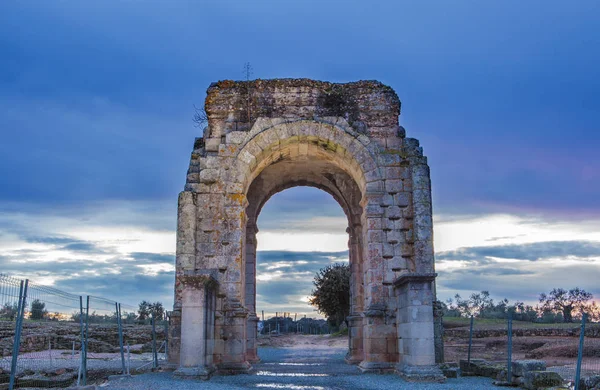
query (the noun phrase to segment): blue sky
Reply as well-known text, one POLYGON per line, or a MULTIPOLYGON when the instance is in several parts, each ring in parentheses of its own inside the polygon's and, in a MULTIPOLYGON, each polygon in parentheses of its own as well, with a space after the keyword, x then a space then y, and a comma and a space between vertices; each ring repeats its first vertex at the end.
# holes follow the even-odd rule
MULTIPOLYGON (((219 79, 241 79, 244 62, 252 63, 254 78, 303 77, 341 82, 375 78, 395 88, 402 102, 401 122, 409 136, 419 138, 428 156, 432 172, 440 298, 488 288, 496 298, 531 300, 550 287, 584 287, 600 297, 600 149, 600 134, 597 116, 600 99, 600 5, 594 1, 561 2, 393 1, 125 1, 0 2, 0 181, 0 272, 29 277, 66 290, 129 300, 132 305, 146 298, 172 304, 174 235, 177 193, 182 190, 193 139, 202 132, 192 124, 193 106, 202 104, 208 84, 219 79)), ((313 273, 328 262, 344 260, 345 222, 340 207, 326 193, 300 187, 276 195, 266 206, 259 220, 259 309, 312 313, 305 300, 313 273)))

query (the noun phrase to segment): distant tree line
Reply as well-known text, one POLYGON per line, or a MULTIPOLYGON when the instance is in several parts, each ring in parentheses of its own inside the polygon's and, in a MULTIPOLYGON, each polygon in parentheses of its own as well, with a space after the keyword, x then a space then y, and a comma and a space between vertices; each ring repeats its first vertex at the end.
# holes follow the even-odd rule
MULTIPOLYGON (((143 301, 139 304, 137 313, 125 311, 121 313, 121 322, 124 324, 136 324, 149 323, 152 317, 160 321, 166 319, 166 313, 161 302, 157 302, 151 303, 147 301, 143 301)), ((34 321, 68 321, 79 322, 81 315, 79 311, 68 314, 56 312, 49 312, 46 307, 46 303, 34 298, 25 314, 25 318, 34 321)), ((87 318, 90 323, 116 323, 117 314, 113 311, 108 311, 101 313, 94 311, 87 313, 87 318)), ((5 302, 0 308, 0 320, 9 321, 14 321, 17 315, 18 307, 17 302, 5 302)), ((84 311, 84 317, 86 316, 84 311)))
POLYGON ((474 316, 480 318, 500 319, 507 318, 510 314, 514 320, 545 323, 559 323, 564 322, 569 323, 580 320, 583 313, 587 313, 589 321, 600 322, 600 307, 596 302, 592 301, 593 295, 585 290, 578 288, 567 290, 560 288, 554 288, 548 294, 544 293, 540 294, 537 305, 527 305, 523 302, 517 301, 511 304, 507 298, 496 302, 490 296, 489 290, 471 294, 468 299, 464 299, 458 294, 442 303, 445 317, 467 317, 474 316))

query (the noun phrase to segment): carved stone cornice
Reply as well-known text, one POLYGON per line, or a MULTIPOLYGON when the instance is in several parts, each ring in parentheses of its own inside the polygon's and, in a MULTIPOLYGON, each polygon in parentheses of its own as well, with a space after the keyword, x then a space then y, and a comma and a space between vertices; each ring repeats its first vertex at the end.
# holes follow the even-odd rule
POLYGON ((393 283, 396 289, 397 288, 401 287, 409 283, 420 283, 433 282, 437 276, 437 273, 422 273, 412 272, 403 274, 396 279, 393 283))
POLYGON ((179 276, 179 280, 184 287, 194 287, 200 289, 215 289, 218 287, 219 283, 216 277, 217 270, 203 269, 205 270, 185 270, 183 275, 179 276))

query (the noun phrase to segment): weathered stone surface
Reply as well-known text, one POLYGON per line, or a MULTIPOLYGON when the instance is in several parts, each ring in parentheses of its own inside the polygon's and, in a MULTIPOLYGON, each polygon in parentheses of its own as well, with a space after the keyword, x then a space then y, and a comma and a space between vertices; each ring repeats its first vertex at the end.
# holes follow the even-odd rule
POLYGON ((531 390, 546 389, 554 386, 558 386, 562 385, 564 381, 558 373, 550 371, 529 371, 525 373, 523 378, 523 382, 521 386, 526 389, 531 390))
POLYGON ((460 360, 459 363, 462 375, 467 376, 480 376, 492 378, 496 379, 501 372, 506 368, 506 365, 493 363, 482 359, 471 359, 470 363, 466 360, 460 360))
POLYGON ((444 378, 435 365, 432 304, 434 278, 431 205, 429 169, 417 139, 405 138, 405 130, 399 126, 400 101, 392 89, 376 81, 338 84, 302 79, 238 81, 221 81, 209 87, 205 104, 208 121, 203 137, 195 140, 184 189, 179 198, 174 323, 169 343, 169 363, 181 365, 180 376, 203 376, 215 366, 222 373, 246 372, 249 368, 248 361, 256 361, 256 223, 263 205, 273 194, 295 186, 312 186, 330 193, 348 215, 350 260, 352 272, 351 293, 350 349, 348 360, 365 371, 389 371, 402 361, 399 373, 413 380, 439 380, 444 378), (214 303, 204 302, 200 291, 215 288, 214 303), (194 337, 189 321, 209 321, 194 337), (409 274, 415 276, 405 285, 396 287, 394 281, 409 274), (199 271, 213 279, 199 280, 199 271), (181 337, 192 340, 184 348, 181 337))
POLYGON ((526 373, 530 371, 546 371, 546 362, 541 360, 517 360, 512 362, 512 375, 517 376, 525 376, 526 373))
POLYGON ((580 379, 580 383, 579 388, 581 390, 600 390, 600 375, 595 375, 583 378, 580 379))

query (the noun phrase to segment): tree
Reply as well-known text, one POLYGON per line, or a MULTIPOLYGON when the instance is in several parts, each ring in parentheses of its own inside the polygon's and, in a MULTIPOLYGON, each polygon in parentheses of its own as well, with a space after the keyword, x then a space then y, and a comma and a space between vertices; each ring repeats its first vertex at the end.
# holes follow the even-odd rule
POLYGON ((344 322, 349 314, 350 308, 350 277, 351 273, 349 265, 345 264, 337 263, 323 268, 315 275, 313 283, 315 287, 309 299, 309 303, 317 308, 319 312, 323 314, 327 317, 329 322, 337 326, 344 322))
POLYGON ((164 308, 161 302, 156 302, 152 303, 145 301, 140 302, 138 310, 138 320, 144 321, 152 317, 156 319, 163 319, 164 315, 164 308))
POLYGON ((573 311, 583 312, 585 310, 586 304, 589 301, 593 298, 592 294, 577 287, 568 291, 561 288, 556 289, 552 289, 548 295, 544 293, 540 294, 539 300, 542 306, 542 311, 554 311, 561 312, 563 317, 564 322, 570 323, 573 322, 573 311))
POLYGON ((143 321, 144 321, 149 318, 150 314, 150 303, 144 300, 145 301, 140 302, 138 308, 138 320, 143 321))
POLYGON ((45 303, 42 302, 38 299, 36 299, 32 301, 31 306, 31 314, 30 319, 35 320, 43 320, 47 313, 47 311, 45 308, 45 303))
POLYGON ((153 318, 160 320, 163 319, 164 315, 164 308, 161 302, 155 302, 151 304, 150 305, 150 312, 153 318))
POLYGON ((4 304, 0 310, 0 318, 6 319, 11 321, 15 320, 17 313, 18 309, 18 305, 15 303, 10 303, 8 302, 4 304))

